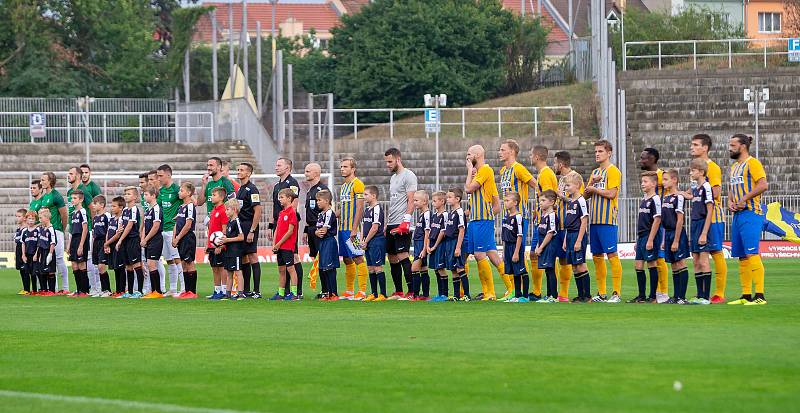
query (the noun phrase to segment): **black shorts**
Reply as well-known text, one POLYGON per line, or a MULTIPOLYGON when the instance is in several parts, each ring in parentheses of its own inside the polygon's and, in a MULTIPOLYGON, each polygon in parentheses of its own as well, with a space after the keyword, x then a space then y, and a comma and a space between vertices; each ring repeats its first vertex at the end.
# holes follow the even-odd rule
POLYGON ((104 239, 94 239, 92 243, 92 253, 91 255, 93 264, 97 265, 101 264, 108 265, 110 261, 109 260, 108 254, 105 253, 104 248, 104 239))
POLYGON ((195 260, 196 250, 196 237, 195 233, 190 231, 184 237, 179 240, 178 245, 178 249, 179 257, 182 261, 187 262, 192 262, 195 260))
POLYGON ((22 266, 21 270, 22 269, 26 270, 28 274, 34 274, 37 272, 38 268, 38 263, 34 262, 33 257, 35 256, 32 254, 26 254, 27 262, 23 262, 19 261, 22 266))
POLYGON ((386 227, 386 246, 387 254, 392 255, 403 253, 407 253, 410 251, 411 235, 410 233, 404 234, 392 234, 390 231, 398 227, 400 225, 390 225, 386 227))
POLYGON ((208 256, 208 260, 211 267, 225 267, 224 256, 224 251, 219 254, 215 254, 214 249, 207 249, 206 251, 208 256))
POLYGON ((148 242, 145 248, 145 258, 148 260, 160 260, 162 256, 163 248, 163 237, 159 234, 148 241, 148 242))
POLYGON ((294 265, 294 252, 292 251, 279 249, 276 254, 276 261, 279 266, 289 266, 294 265))
POLYGON ((252 254, 257 253, 257 247, 259 235, 259 227, 257 224, 256 226, 252 242, 250 244, 246 241, 253 224, 253 221, 241 221, 240 223, 243 235, 244 235, 244 240, 242 243, 242 254, 252 254))
POLYGON ((235 257, 225 257, 224 260, 224 268, 229 271, 240 271, 241 269, 241 259, 240 255, 235 257))
POLYGON ((141 262, 142 256, 140 243, 140 239, 138 238, 128 238, 124 240, 118 253, 123 253, 123 262, 127 265, 133 265, 141 262))
POLYGON ((124 254, 121 252, 115 250, 115 246, 112 244, 110 251, 112 252, 108 256, 109 264, 113 269, 118 270, 123 269, 125 265, 124 254))
POLYGON ((25 264, 22 259, 23 250, 23 246, 20 244, 16 244, 15 247, 15 267, 17 270, 21 270, 25 268, 25 264))
POLYGON ((87 261, 89 250, 88 246, 89 242, 84 242, 84 247, 82 253, 78 255, 78 250, 80 243, 80 234, 75 234, 70 239, 69 254, 69 261, 74 262, 82 263, 87 261))
POLYGON ((47 258, 48 252, 44 251, 40 249, 39 253, 40 253, 38 265, 39 272, 45 274, 54 274, 56 271, 56 263, 57 259, 55 256, 55 252, 53 252, 53 258, 49 264, 47 264, 47 258))
POLYGON ((309 250, 309 254, 312 258, 316 257, 319 252, 320 239, 315 235, 316 227, 314 226, 306 226, 305 231, 307 235, 309 250))

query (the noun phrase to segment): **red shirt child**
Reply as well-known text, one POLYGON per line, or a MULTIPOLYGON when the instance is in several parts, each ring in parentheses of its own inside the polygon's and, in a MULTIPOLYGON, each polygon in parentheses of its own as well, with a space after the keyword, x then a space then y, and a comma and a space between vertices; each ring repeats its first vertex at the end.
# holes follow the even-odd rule
POLYGON ((287 207, 280 212, 276 226, 276 230, 274 238, 276 240, 280 240, 286 233, 290 224, 294 226, 293 234, 289 236, 289 238, 280 245, 278 245, 278 250, 286 250, 295 252, 297 247, 297 234, 298 222, 297 215, 290 203, 287 207))
POLYGON ((215 232, 220 231, 224 233, 228 220, 225 208, 224 203, 223 203, 214 207, 210 214, 210 219, 207 227, 208 229, 209 240, 207 242, 207 248, 212 249, 217 248, 210 242, 210 234, 215 232))

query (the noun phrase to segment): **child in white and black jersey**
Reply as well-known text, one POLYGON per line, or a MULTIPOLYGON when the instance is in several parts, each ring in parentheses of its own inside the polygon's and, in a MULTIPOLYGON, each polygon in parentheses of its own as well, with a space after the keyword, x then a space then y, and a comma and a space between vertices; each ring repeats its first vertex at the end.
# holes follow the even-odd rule
POLYGON ((545 271, 547 282, 547 296, 536 302, 540 303, 554 303, 558 302, 558 282, 556 277, 555 264, 557 256, 561 246, 557 244, 558 228, 558 219, 554 207, 558 196, 556 192, 552 190, 546 190, 542 192, 539 203, 540 207, 540 217, 536 231, 538 234, 538 244, 534 251, 536 256, 538 256, 538 267, 545 271))
POLYGON ((430 292, 430 276, 428 273, 428 256, 429 238, 431 219, 432 214, 428 207, 429 197, 427 191, 423 190, 415 191, 413 203, 418 215, 413 235, 413 239, 414 255, 412 265, 412 291, 416 301, 428 301, 430 292))
POLYGON ((627 302, 629 303, 657 303, 656 292, 658 281, 658 274, 657 261, 661 244, 661 198, 656 194, 657 182, 657 171, 646 171, 641 174, 641 186, 644 196, 639 205, 637 224, 637 240, 635 250, 635 266, 638 289, 638 295, 627 302), (644 271, 645 263, 649 271, 650 289, 648 296, 646 292, 647 277, 644 271))

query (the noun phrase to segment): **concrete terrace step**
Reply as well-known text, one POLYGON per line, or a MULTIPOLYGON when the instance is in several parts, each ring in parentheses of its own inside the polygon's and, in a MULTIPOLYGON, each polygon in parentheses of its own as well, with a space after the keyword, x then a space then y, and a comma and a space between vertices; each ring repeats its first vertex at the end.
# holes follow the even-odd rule
POLYGON ((660 85, 645 89, 632 88, 629 95, 628 91, 625 96, 641 96, 665 94, 670 95, 708 95, 728 93, 735 93, 742 94, 744 88, 750 88, 768 85, 771 94, 791 94, 800 92, 800 83, 767 83, 762 80, 758 83, 746 82, 742 82, 730 85, 722 85, 714 83, 705 86, 696 84, 677 86, 660 85))
MULTIPOLYGON (((747 102, 741 101, 734 102, 730 101, 721 102, 715 101, 684 101, 672 102, 663 101, 659 102, 649 102, 629 103, 625 106, 629 112, 666 111, 701 110, 720 110, 734 108, 747 108, 747 102)), ((795 100, 789 100, 776 102, 772 101, 768 102, 767 111, 775 108, 782 109, 795 109, 800 108, 800 99, 795 100)))
MULTIPOLYGON (((693 132, 707 130, 725 130, 729 129, 744 130, 748 131, 754 129, 755 125, 755 120, 715 119, 693 119, 691 120, 662 120, 646 121, 628 120, 628 126, 633 131, 688 131, 693 132)), ((800 128, 800 119, 774 119, 769 119, 759 120, 759 127, 764 130, 788 130, 800 128)))
MULTIPOLYGON (((744 119, 753 117, 748 111, 746 103, 742 102, 742 104, 724 109, 710 109, 706 110, 702 109, 698 110, 691 109, 677 110, 664 110, 630 111, 628 115, 628 121, 651 120, 682 120, 705 119, 718 119, 722 120, 735 119, 744 119)), ((766 114, 760 116, 760 121, 787 119, 800 119, 800 107, 794 108, 772 107, 768 105, 766 110, 766 114)))

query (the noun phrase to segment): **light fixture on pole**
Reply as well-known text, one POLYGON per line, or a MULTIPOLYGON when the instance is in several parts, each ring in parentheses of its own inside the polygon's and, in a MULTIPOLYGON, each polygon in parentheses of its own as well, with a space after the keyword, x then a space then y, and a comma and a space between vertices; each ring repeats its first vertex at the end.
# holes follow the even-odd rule
POLYGON ((91 138, 90 130, 89 107, 90 104, 95 102, 95 98, 87 96, 77 98, 78 107, 82 110, 84 118, 85 130, 85 160, 87 164, 89 164, 90 158, 90 149, 89 142, 91 138))
POLYGON ((748 113, 754 116, 755 129, 754 142, 754 154, 757 159, 758 157, 759 129, 759 115, 764 115, 766 112, 766 103, 769 99, 769 88, 763 88, 759 91, 755 89, 746 88, 743 92, 743 100, 748 103, 748 113))
POLYGON ((425 127, 426 133, 433 132, 435 133, 435 172, 436 170, 435 183, 436 189, 440 191, 440 175, 439 142, 439 135, 441 127, 441 118, 439 108, 445 106, 447 102, 447 94, 432 95, 430 94, 424 94, 424 103, 425 107, 434 107, 434 109, 426 109, 425 114, 425 127))

